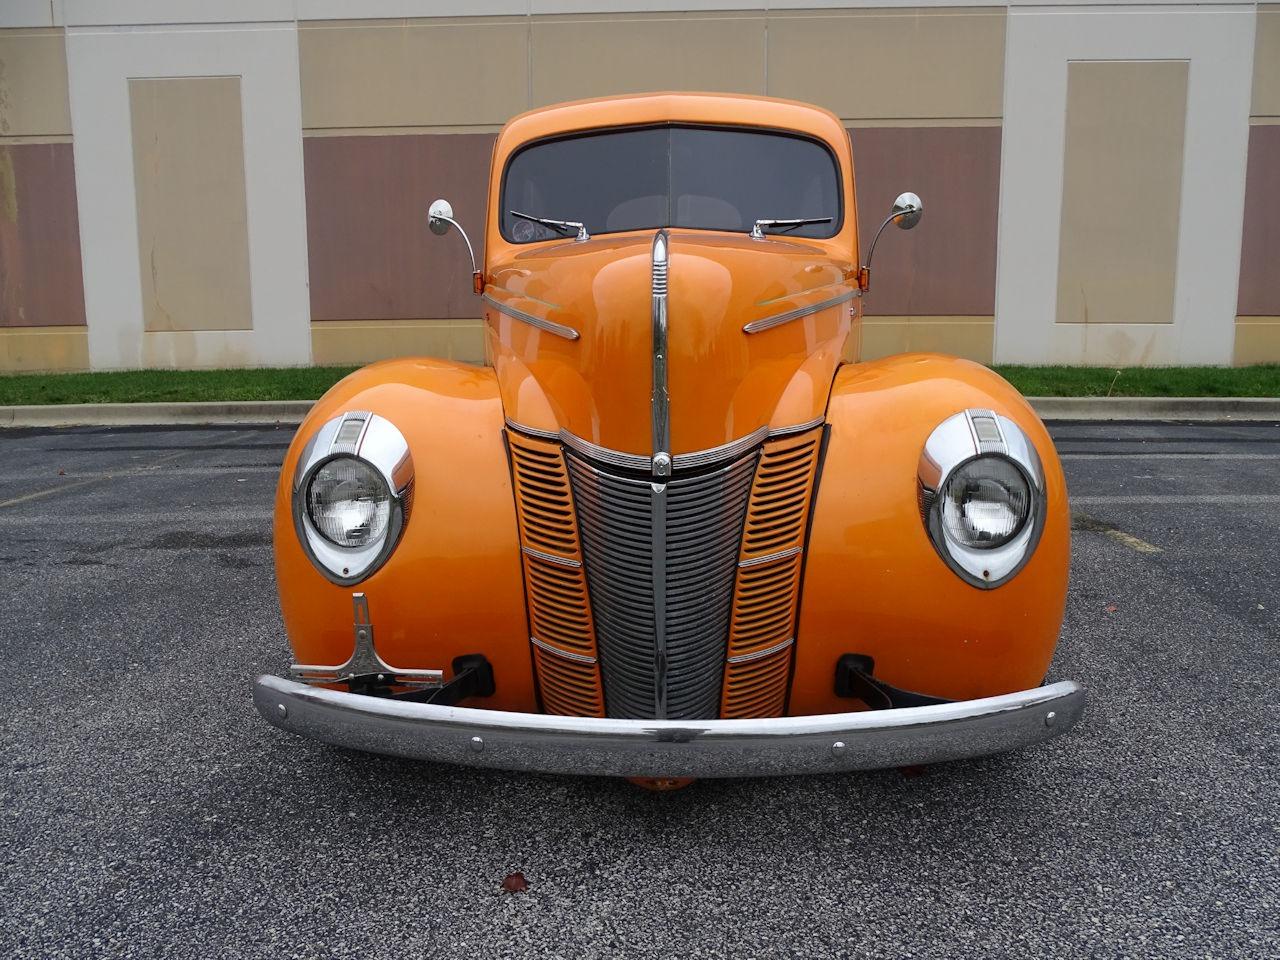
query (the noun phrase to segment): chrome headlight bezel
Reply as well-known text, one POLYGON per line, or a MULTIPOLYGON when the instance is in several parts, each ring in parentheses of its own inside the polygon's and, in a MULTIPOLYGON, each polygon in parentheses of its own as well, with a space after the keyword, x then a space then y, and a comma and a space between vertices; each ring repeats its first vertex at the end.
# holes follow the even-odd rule
POLYGON ((1047 515, 1043 466, 1032 441, 1014 421, 990 410, 976 408, 959 412, 943 421, 929 436, 922 451, 917 476, 919 510, 928 538, 943 561, 964 581, 979 589, 992 589, 1007 583, 1026 565, 1039 542, 1047 515), (1010 540, 997 546, 975 546, 962 543, 947 532, 942 516, 944 493, 959 469, 983 458, 997 458, 1014 466, 1030 490, 1029 514, 1019 530, 1010 540))
POLYGON ((408 444, 399 430, 387 419, 367 411, 348 411, 328 421, 316 431, 304 447, 295 468, 291 494, 294 528, 304 551, 318 571, 335 584, 349 587, 368 578, 384 564, 399 543, 407 521, 412 499, 414 471, 408 444), (312 480, 325 465, 342 458, 357 459, 372 467, 381 478, 390 495, 390 508, 387 526, 380 537, 361 547, 344 547, 330 540, 317 529, 308 512, 308 494, 312 480))

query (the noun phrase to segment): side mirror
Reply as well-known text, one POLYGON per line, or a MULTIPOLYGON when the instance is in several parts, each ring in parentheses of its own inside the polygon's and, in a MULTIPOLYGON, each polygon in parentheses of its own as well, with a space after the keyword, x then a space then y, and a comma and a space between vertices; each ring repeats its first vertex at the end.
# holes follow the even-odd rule
POLYGON ((910 192, 904 192, 897 197, 893 205, 891 218, 901 230, 909 230, 915 227, 922 219, 923 211, 922 202, 917 194, 910 192))
POLYGON ((432 202, 428 210, 428 227, 434 234, 442 236, 449 232, 451 227, 456 228, 466 244, 472 268, 473 292, 478 295, 483 294, 485 285, 483 276, 477 266, 473 246, 464 228, 454 219, 452 205, 446 200, 442 198, 432 202))
POLYGON ((428 213, 428 225, 430 230, 437 235, 444 235, 450 230, 450 225, 457 222, 453 219, 453 210, 451 205, 447 200, 440 198, 431 203, 428 213))
POLYGON ((868 252, 866 263, 857 272, 858 287, 864 293, 869 289, 870 275, 870 267, 876 246, 882 232, 889 223, 896 223, 900 229, 909 230, 915 227, 922 219, 923 207, 920 197, 913 192, 903 192, 896 198, 889 216, 882 222, 875 235, 868 252))

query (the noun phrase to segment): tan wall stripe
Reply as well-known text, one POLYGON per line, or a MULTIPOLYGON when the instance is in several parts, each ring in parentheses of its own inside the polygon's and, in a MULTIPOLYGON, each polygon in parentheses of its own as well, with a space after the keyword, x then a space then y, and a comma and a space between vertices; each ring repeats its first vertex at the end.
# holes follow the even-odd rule
POLYGON ((0 29, 0 119, 0 136, 32 136, 71 135, 64 30, 51 29, 0 29))
POLYGON ((1233 362, 1237 365, 1243 365, 1263 363, 1280 363, 1280 316, 1269 317, 1236 317, 1234 352, 1233 362))
POLYGON ((768 22, 768 91, 771 95, 818 103, 842 117, 861 119, 960 118, 990 118, 1002 116, 1005 13, 1003 8, 933 8, 890 10, 876 9, 771 13, 768 22))
POLYGON ((87 327, 50 327, 0 328, 0 370, 7 373, 80 371, 87 370, 89 366, 87 327))
POLYGON ((1251 114, 1255 116, 1280 118, 1280 4, 1260 4, 1258 8, 1255 38, 1253 90, 1251 114))
POLYGON ((394 20, 351 23, 303 22, 298 31, 304 128, 411 127, 483 124, 498 125, 529 107, 528 28, 525 18, 480 18, 461 20, 394 20))
POLYGON ((935 352, 953 355, 989 364, 993 358, 994 318, 990 316, 929 316, 925 317, 883 317, 865 318, 860 325, 860 347, 853 343, 845 358, 869 360, 900 353, 913 352, 935 352))
POLYGON ((252 328, 240 86, 239 77, 129 79, 140 261, 145 329, 149 331, 239 330, 252 328))
POLYGON ((481 364, 485 359, 485 349, 483 321, 479 319, 465 320, 376 320, 315 322, 311 324, 312 362, 318 365, 362 364, 399 356, 431 356, 481 364))
POLYGON ((1172 323, 1181 199, 1183 145, 1189 64, 1185 61, 1075 61, 1068 64, 1066 133, 1056 320, 1060 323, 1172 323))
POLYGON ((665 89, 763 94, 765 90, 764 62, 765 20, 761 15, 671 14, 659 16, 536 18, 531 23, 531 103, 535 106, 575 99, 665 89))

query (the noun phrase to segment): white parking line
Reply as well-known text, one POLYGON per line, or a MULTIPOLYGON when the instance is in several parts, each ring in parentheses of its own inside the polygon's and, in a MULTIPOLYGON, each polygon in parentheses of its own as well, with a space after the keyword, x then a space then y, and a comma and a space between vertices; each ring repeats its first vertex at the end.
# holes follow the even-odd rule
POLYGON ((1119 505, 1124 504, 1149 505, 1205 504, 1210 505, 1246 505, 1280 503, 1280 494, 1198 494, 1180 495, 1098 495, 1070 496, 1071 505, 1119 505))
MULTIPOLYGON (((249 511, 232 507, 220 509, 202 509, 194 506, 183 512, 124 513, 114 512, 102 512, 74 516, 74 526, 93 524, 135 525, 165 523, 189 526, 193 524, 242 522, 259 524, 272 522, 273 516, 271 511, 249 511)), ((0 528, 8 526, 47 525, 74 531, 74 527, 68 526, 68 517, 64 514, 45 514, 35 515, 0 515, 0 528)))
POLYGON ((1206 460, 1210 459, 1233 460, 1258 460, 1263 461, 1280 460, 1280 454, 1265 454, 1230 452, 1219 453, 1211 452, 1152 452, 1148 453, 1134 452, 1122 453, 1060 453, 1060 459, 1067 460, 1206 460))
POLYGON ((48 497, 104 480, 132 477, 152 471, 156 468, 185 456, 226 445, 240 438, 242 433, 229 434, 222 442, 213 441, 201 449, 185 449, 161 457, 149 463, 132 466, 33 492, 0 502, 0 509, 39 499, 48 497))

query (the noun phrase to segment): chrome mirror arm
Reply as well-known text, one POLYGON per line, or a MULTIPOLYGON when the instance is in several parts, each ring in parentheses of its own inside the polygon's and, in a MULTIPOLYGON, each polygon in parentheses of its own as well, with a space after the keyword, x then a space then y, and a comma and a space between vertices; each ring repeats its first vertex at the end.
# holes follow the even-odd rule
POLYGON ((876 246, 884 229, 891 223, 896 222, 900 228, 909 230, 918 224, 923 214, 922 202, 916 194, 907 192, 899 195, 895 202, 890 215, 881 223, 874 236, 865 262, 858 270, 857 276, 859 289, 864 292, 869 288, 870 269, 876 246))
POLYGON ((430 206, 428 212, 428 225, 430 230, 437 235, 445 235, 451 226, 456 229, 466 244, 472 269, 473 291, 478 295, 483 293, 484 287, 483 277, 478 267, 473 246, 464 228, 454 217, 451 205, 445 199, 437 199, 430 206))

